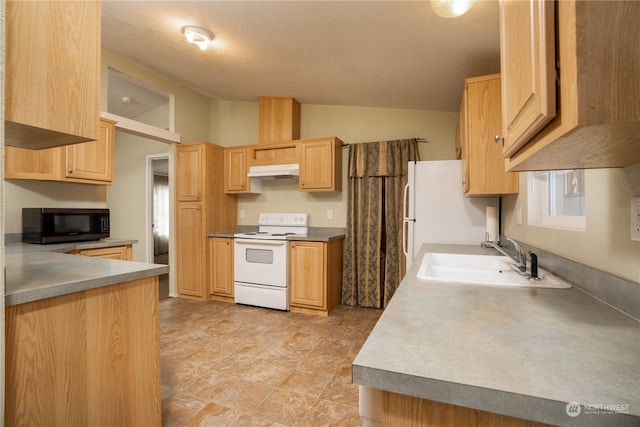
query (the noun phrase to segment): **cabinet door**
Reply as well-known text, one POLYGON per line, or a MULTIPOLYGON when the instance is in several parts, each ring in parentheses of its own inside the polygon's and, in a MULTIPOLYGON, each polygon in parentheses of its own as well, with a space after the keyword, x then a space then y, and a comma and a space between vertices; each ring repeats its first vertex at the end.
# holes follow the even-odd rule
POLYGON ((101 5, 99 1, 6 1, 6 27, 5 96, 6 144, 36 149, 98 139, 98 131, 100 70, 100 41, 101 5))
POLYGON ((555 2, 543 0, 500 0, 500 25, 502 92, 504 155, 509 156, 514 153, 549 122, 556 115, 555 52, 554 9, 555 2))
POLYGON ((101 118, 99 128, 99 140, 66 146, 66 162, 65 177, 70 178, 93 181, 98 181, 113 182, 114 152, 114 144, 115 122, 101 118))
POLYGON ((233 297, 233 291, 234 287, 233 278, 233 239, 229 238, 209 238, 209 291, 211 294, 230 297, 233 297))
POLYGON ((460 152, 456 154, 462 161, 462 182, 463 192, 467 193, 469 190, 469 168, 468 129, 468 90, 465 84, 460 109, 460 113, 457 127, 456 142, 456 150, 460 152))
POLYGON ((466 136, 463 148, 463 168, 466 184, 465 191, 467 195, 498 195, 518 192, 518 173, 505 172, 505 162, 503 157, 501 144, 495 143, 494 136, 500 130, 501 122, 501 84, 499 75, 492 75, 466 80, 465 97, 465 113, 461 115, 461 119, 465 120, 466 136))
POLYGON ((290 243, 290 305, 296 305, 324 309, 326 308, 326 245, 322 242, 305 242, 298 241, 290 243))
POLYGON ((247 190, 247 181, 248 181, 246 165, 246 151, 244 147, 239 148, 225 148, 225 192, 243 192, 247 190))
POLYGON ((329 140, 305 141, 301 144, 301 159, 299 183, 299 189, 302 191, 341 191, 341 152, 338 151, 340 143, 333 139, 327 139, 329 140))
POLYGON ((178 146, 176 149, 176 196, 178 201, 201 201, 203 193, 203 165, 204 147, 201 143, 192 145, 178 146))
POLYGON ((194 297, 200 299, 204 299, 205 295, 205 283, 206 279, 205 268, 205 253, 204 240, 205 236, 203 228, 203 213, 201 204, 197 203, 178 203, 177 214, 177 237, 176 242, 177 258, 177 279, 178 291, 181 296, 194 297))
POLYGON ((124 246, 119 246, 104 248, 81 250, 77 252, 79 255, 84 256, 96 257, 110 259, 119 260, 123 260, 132 261, 132 245, 126 245, 124 246))

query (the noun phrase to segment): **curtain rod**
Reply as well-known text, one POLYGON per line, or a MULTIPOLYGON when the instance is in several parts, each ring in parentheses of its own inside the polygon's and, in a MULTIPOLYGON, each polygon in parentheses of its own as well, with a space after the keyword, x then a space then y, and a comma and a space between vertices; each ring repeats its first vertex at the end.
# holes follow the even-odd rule
MULTIPOLYGON (((428 142, 430 141, 425 138, 414 138, 416 139, 418 143, 430 143, 428 142)), ((345 147, 347 147, 351 145, 351 143, 344 143, 340 146, 345 147)))

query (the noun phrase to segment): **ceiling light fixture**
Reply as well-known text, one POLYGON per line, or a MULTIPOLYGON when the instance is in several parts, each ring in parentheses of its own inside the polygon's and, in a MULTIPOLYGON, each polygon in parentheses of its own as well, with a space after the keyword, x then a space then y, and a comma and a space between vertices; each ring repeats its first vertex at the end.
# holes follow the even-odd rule
POLYGON ((187 26, 183 28, 183 33, 186 39, 190 43, 195 44, 202 50, 206 50, 209 44, 213 38, 213 35, 208 31, 202 28, 197 27, 193 26, 187 26))
POLYGON ((430 4, 433 11, 438 15, 445 18, 452 18, 460 16, 467 12, 472 6, 475 0, 430 0, 430 4))

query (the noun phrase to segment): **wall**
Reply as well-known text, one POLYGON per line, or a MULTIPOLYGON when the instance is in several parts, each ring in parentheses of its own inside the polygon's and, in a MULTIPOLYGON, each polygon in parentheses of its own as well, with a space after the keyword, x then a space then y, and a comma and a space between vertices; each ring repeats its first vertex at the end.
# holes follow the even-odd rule
MULTIPOLYGON (((158 142, 117 131, 116 138, 115 170, 114 185, 107 189, 107 204, 112 212, 112 236, 137 239, 139 243, 134 246, 133 261, 154 262, 147 258, 147 212, 147 155, 166 153, 170 159, 169 169, 173 169, 173 147, 169 144, 158 142)), ((211 134, 211 100, 185 87, 174 83, 159 75, 141 67, 104 49, 101 58, 101 107, 103 111, 107 108, 108 84, 108 69, 113 68, 151 86, 156 89, 173 95, 175 108, 172 129, 181 135, 181 142, 190 142, 208 140, 211 134)), ((170 202, 173 207, 174 193, 174 180, 170 173, 170 202)), ((170 273, 170 289, 175 289, 175 278, 170 273)), ((171 230, 175 229, 175 214, 170 217, 171 230)), ((175 235, 170 235, 170 247, 175 247, 175 235)), ((175 254, 170 252, 170 264, 175 266, 175 254)))
POLYGON ((117 70, 149 85, 154 88, 173 95, 175 109, 173 130, 181 135, 181 143, 207 140, 211 134, 210 122, 211 116, 211 103, 209 99, 184 86, 176 84, 165 78, 134 63, 103 49, 101 56, 101 111, 107 111, 108 87, 108 69, 112 68, 117 70))
MULTIPOLYGON (((115 162, 114 173, 115 178, 114 184, 107 189, 107 196, 108 206, 111 211, 111 236, 119 238, 136 239, 138 244, 133 245, 133 261, 147 262, 147 231, 147 184, 147 156, 153 154, 169 154, 170 145, 121 132, 116 132, 115 162)), ((152 258, 149 262, 153 262, 152 258)))
POLYGON ((626 168, 612 169, 598 169, 586 170, 586 231, 580 232, 539 227, 527 225, 527 181, 525 173, 520 174, 520 194, 503 198, 503 212, 504 234, 510 237, 551 253, 592 267, 616 276, 636 282, 640 285, 640 242, 630 240, 630 197, 640 195, 640 163, 626 168), (524 215, 523 225, 516 224, 515 212, 518 206, 522 206, 524 215))
MULTIPOLYGON (((421 159, 427 160, 455 159, 455 136, 458 113, 354 107, 328 106, 302 104, 301 109, 301 139, 329 136, 337 136, 346 143, 353 143, 419 137, 425 138, 430 142, 420 145, 421 159)), ((297 191, 297 181, 280 180, 264 181, 262 195, 238 195, 238 211, 245 211, 245 218, 239 218, 238 223, 242 225, 256 225, 259 212, 297 211, 310 213, 310 225, 314 227, 346 227, 347 188, 346 177, 348 150, 343 148, 343 191, 339 193, 307 193, 297 191), (333 220, 327 220, 327 210, 333 210, 333 220)), ((250 144, 257 142, 258 130, 258 103, 238 102, 215 102, 212 111, 212 140, 220 145, 226 146, 250 144)))
POLYGON ((5 199, 7 203, 5 207, 5 233, 22 233, 22 221, 21 216, 23 207, 76 207, 99 208, 107 207, 105 186, 98 186, 82 184, 41 181, 17 180, 5 180, 5 199))

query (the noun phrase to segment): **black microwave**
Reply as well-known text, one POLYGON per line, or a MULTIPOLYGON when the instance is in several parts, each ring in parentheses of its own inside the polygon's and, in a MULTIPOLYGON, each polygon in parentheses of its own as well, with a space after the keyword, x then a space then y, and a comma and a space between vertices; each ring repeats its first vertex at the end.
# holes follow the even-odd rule
POLYGON ((109 209, 56 208, 22 208, 23 242, 43 244, 53 243, 97 240, 110 237, 110 216, 109 209))

